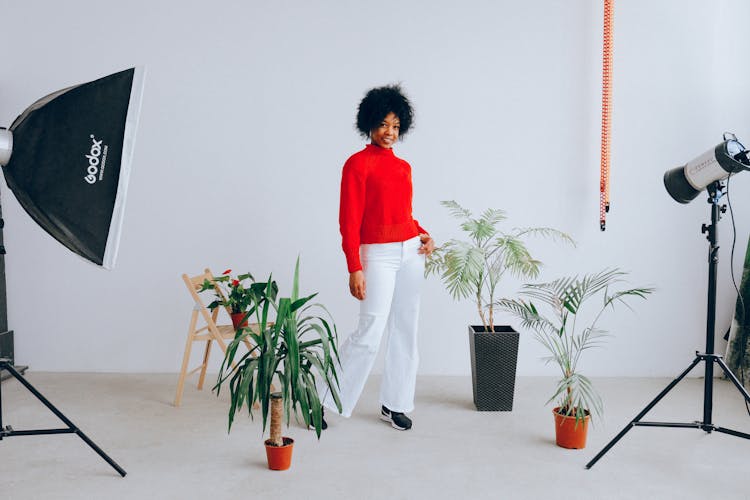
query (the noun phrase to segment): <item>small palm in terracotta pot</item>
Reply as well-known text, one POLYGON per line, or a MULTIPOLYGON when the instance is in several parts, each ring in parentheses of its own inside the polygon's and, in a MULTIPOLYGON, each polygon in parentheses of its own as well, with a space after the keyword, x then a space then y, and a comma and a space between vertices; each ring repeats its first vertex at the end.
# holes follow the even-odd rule
POLYGON ((536 338, 549 352, 550 356, 544 358, 547 363, 556 362, 562 374, 554 393, 547 403, 557 400, 557 407, 553 410, 556 421, 557 445, 568 448, 581 448, 585 446, 587 427, 592 414, 601 417, 603 409, 602 400, 589 379, 577 371, 582 354, 592 347, 598 346, 609 333, 597 326, 603 312, 619 303, 627 304, 626 300, 633 297, 643 298, 654 290, 650 288, 633 288, 622 290, 611 290, 613 286, 622 282, 626 273, 615 269, 586 275, 562 278, 548 283, 524 285, 520 293, 528 300, 503 299, 496 304, 521 319, 523 327, 532 329, 536 338), (600 308, 594 314, 590 323, 582 328, 577 328, 577 321, 587 300, 596 296, 601 297, 600 308), (537 307, 535 301, 553 313, 545 316, 537 307))

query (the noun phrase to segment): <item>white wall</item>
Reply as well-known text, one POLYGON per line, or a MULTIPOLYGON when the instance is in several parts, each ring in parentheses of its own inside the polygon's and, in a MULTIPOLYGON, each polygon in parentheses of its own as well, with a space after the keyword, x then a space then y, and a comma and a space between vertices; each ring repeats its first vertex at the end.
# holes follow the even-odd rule
MULTIPOLYGON (((9 323, 16 332, 16 359, 36 370, 82 371, 175 372, 179 365, 191 304, 179 276, 209 266, 218 272, 228 267, 264 276, 270 272, 288 289, 295 257, 301 253, 303 289, 319 292, 345 337, 355 322, 356 304, 349 296, 337 225, 338 185, 342 162, 363 144, 352 128, 356 106, 367 87, 402 81, 417 109, 416 128, 396 152, 413 164, 415 215, 439 242, 459 234, 438 201, 452 198, 477 211, 490 206, 508 210, 512 225, 549 225, 571 233, 580 244, 572 250, 541 240, 532 247, 547 264, 543 279, 615 265, 632 272, 632 284, 657 286, 658 292, 631 313, 623 308, 605 322, 616 337, 584 365, 591 375, 675 375, 704 344, 707 245, 699 230, 709 213, 702 198, 684 207, 672 201, 663 189, 662 174, 718 143, 726 129, 750 143, 745 26, 750 7, 743 1, 627 1, 616 5, 611 209, 605 233, 598 229, 600 60, 602 2, 593 0, 524 2, 511 1, 309 2, 112 2, 73 0, 66 2, 1 2, 5 47, 0 78, 0 124, 7 125, 33 101, 49 92, 138 64, 147 66, 146 86, 118 267, 107 273, 73 256, 27 218, 3 183, 9 323)), ((454 303, 436 279, 428 280, 423 298, 421 342, 422 374, 468 374, 467 324, 476 321, 471 303, 454 303)), ((729 279, 730 223, 722 222, 718 333, 728 328, 735 295, 729 279)), ((750 226, 747 218, 750 177, 738 176, 731 185, 738 232, 737 264, 741 265, 750 226)), ((548 374, 538 346, 526 335, 521 344, 519 374, 548 374)))

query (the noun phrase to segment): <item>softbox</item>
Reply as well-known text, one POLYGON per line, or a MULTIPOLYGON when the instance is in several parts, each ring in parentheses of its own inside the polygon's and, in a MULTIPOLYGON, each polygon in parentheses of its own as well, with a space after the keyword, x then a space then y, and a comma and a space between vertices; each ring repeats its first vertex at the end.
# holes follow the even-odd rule
MULTIPOLYGON (((0 152, 0 163, 8 162, 3 169, 6 181, 21 205, 40 226, 62 244, 84 258, 107 269, 113 268, 116 261, 123 218, 134 142, 140 110, 144 73, 143 68, 132 68, 94 81, 60 90, 36 101, 15 120, 8 131, 3 130, 6 141, 12 149, 9 159, 0 152)), ((0 135, 0 150, 4 144, 0 135)))

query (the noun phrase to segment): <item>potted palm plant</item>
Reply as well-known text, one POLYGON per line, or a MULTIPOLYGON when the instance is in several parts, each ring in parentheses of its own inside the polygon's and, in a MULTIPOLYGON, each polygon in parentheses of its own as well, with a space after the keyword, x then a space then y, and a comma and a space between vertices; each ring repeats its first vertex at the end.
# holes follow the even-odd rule
POLYGON ((613 269, 587 275, 561 278, 548 283, 523 285, 520 295, 527 299, 502 299, 495 304, 521 319, 523 328, 531 328, 537 340, 550 352, 544 360, 548 363, 556 362, 561 372, 561 377, 553 394, 547 402, 555 401, 554 413, 557 445, 566 448, 585 448, 588 424, 592 414, 601 418, 603 410, 602 400, 589 379, 577 370, 583 353, 593 347, 599 346, 608 333, 598 326, 604 312, 620 303, 628 306, 627 300, 633 298, 644 298, 654 290, 649 288, 612 289, 622 281, 626 273, 613 269), (590 321, 580 320, 584 305, 598 296, 601 300, 590 321), (546 313, 540 308, 541 304, 546 309, 546 313))
POLYGON ((284 470, 290 467, 293 439, 281 435, 282 418, 289 427, 291 413, 301 417, 306 426, 313 427, 319 439, 322 425, 322 407, 316 388, 316 383, 330 391, 340 412, 341 408, 338 393, 338 378, 335 367, 338 362, 336 327, 324 306, 310 302, 318 293, 303 297, 299 297, 299 258, 295 268, 291 297, 277 298, 275 285, 270 276, 262 293, 252 294, 253 303, 247 315, 253 315, 256 323, 249 328, 239 328, 234 340, 229 344, 214 391, 218 394, 223 384, 228 381, 230 393, 228 428, 230 432, 237 411, 245 405, 253 418, 254 403, 259 403, 264 434, 270 412, 270 438, 265 441, 270 469, 284 470), (248 337, 255 346, 235 363, 237 348, 248 337), (326 317, 315 314, 317 310, 322 310, 326 317), (271 314, 275 316, 274 321, 270 321, 271 314), (274 383, 278 389, 273 391, 274 383))
POLYGON ((541 236, 574 244, 569 235, 551 228, 515 228, 509 231, 500 230, 499 224, 506 219, 505 211, 487 208, 478 218, 454 201, 441 201, 453 216, 460 220, 460 226, 468 238, 462 240, 452 239, 435 250, 426 264, 426 274, 439 274, 449 293, 457 300, 470 298, 475 302, 482 325, 469 325, 469 334, 474 402, 478 410, 512 411, 518 349, 518 333, 510 325, 495 325, 495 298, 505 275, 526 279, 537 277, 542 263, 531 255, 525 244, 526 237, 541 236))

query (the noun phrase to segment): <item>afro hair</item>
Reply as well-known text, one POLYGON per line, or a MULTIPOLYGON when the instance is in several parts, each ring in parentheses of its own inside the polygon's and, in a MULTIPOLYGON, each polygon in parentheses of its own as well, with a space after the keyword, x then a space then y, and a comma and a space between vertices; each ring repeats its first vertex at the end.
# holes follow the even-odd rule
POLYGON ((359 105, 356 121, 356 128, 363 137, 368 138, 372 130, 379 126, 387 115, 392 112, 399 118, 400 124, 399 137, 405 136, 410 129, 413 121, 413 110, 411 104, 398 84, 373 88, 368 91, 359 105))

